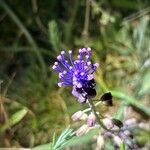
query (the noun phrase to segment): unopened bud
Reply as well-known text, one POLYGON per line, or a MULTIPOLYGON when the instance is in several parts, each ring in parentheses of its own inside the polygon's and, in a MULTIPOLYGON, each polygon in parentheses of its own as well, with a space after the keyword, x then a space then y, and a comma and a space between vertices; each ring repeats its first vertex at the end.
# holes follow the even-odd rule
POLYGON ((119 135, 120 138, 125 140, 129 137, 123 132, 120 132, 119 135))
POLYGON ((121 145, 123 141, 122 140, 119 136, 114 136, 113 139, 116 144, 120 147, 120 145, 121 145))
POLYGON ((125 130, 124 133, 126 136, 131 136, 131 132, 129 130, 125 130))
POLYGON ((103 94, 100 98, 101 101, 108 106, 113 106, 112 95, 109 91, 108 93, 103 94))
POLYGON ((150 124, 149 123, 145 123, 141 122, 140 124, 139 122, 139 127, 144 129, 149 130, 150 128, 150 124))
POLYGON ((88 116, 86 113, 82 113, 84 114, 80 117, 80 120, 87 120, 88 116))
POLYGON ((89 129, 88 125, 85 124, 81 126, 76 132, 76 136, 81 136, 88 132, 89 130, 89 129))
POLYGON ((91 112, 87 119, 87 125, 90 127, 94 126, 96 122, 96 118, 94 114, 92 113, 91 112))
POLYGON ((110 132, 105 132, 104 134, 104 138, 112 138, 113 136, 114 135, 110 132))
POLYGON ((74 113, 71 118, 72 118, 73 121, 77 121, 78 120, 82 117, 83 113, 82 111, 78 111, 74 113))
POLYGON ((106 127, 107 129, 111 129, 115 126, 114 125, 111 119, 109 118, 105 118, 104 120, 103 118, 103 123, 106 127))
POLYGON ((127 120, 126 119, 125 124, 128 126, 132 126, 136 124, 136 119, 135 118, 131 118, 127 120))
POLYGON ((123 124, 120 120, 116 119, 113 118, 112 120, 113 124, 119 127, 119 128, 123 127, 123 124))
POLYGON ((104 139, 102 135, 99 135, 97 138, 97 143, 96 150, 102 150, 102 149, 104 145, 104 139))

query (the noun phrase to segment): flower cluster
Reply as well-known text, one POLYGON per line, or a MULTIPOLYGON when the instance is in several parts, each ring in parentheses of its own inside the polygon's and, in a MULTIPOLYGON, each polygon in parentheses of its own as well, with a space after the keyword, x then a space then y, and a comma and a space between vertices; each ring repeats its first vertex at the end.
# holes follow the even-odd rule
POLYGON ((77 59, 75 60, 73 60, 72 55, 72 50, 68 51, 69 55, 69 59, 68 60, 65 51, 61 51, 61 53, 57 58, 58 61, 54 63, 53 67, 52 68, 59 74, 59 78, 61 82, 58 83, 58 86, 72 86, 72 94, 77 98, 80 103, 86 102, 86 100, 90 98, 95 96, 96 94, 94 76, 94 72, 95 72, 97 67, 99 66, 98 63, 93 64, 90 59, 91 53, 91 48, 81 48, 83 49, 79 49, 79 54, 77 59))
MULTIPOLYGON (((85 123, 76 131, 76 135, 79 136, 81 136, 81 132, 80 134, 78 134, 83 126, 87 129, 83 131, 85 132, 82 132, 82 135, 86 133, 91 129, 95 128, 99 128, 101 127, 98 122, 96 117, 93 112, 90 112, 89 115, 87 110, 80 111, 82 110, 76 112, 71 116, 73 117, 71 117, 74 122, 76 121, 80 121, 83 120, 87 122, 85 123)), ((105 130, 103 130, 109 133, 112 133, 113 135, 114 131, 116 132, 120 132, 120 130, 123 126, 122 122, 120 120, 109 117, 103 117, 101 120, 104 127, 105 125, 105 130)), ((99 116, 99 112, 96 112, 98 116, 99 116)))
MULTIPOLYGON (((118 149, 122 144, 123 142, 126 146, 126 148, 131 149, 138 149, 138 143, 133 138, 132 132, 135 127, 138 128, 149 129, 149 125, 148 124, 140 123, 140 124, 136 122, 135 118, 131 118, 124 121, 124 126, 123 124, 120 120, 109 117, 106 117, 101 119, 104 125, 108 130, 103 130, 100 126, 96 120, 96 118, 92 111, 88 115, 88 109, 85 110, 81 111, 81 110, 74 113, 71 118, 74 122, 77 121, 85 121, 85 123, 78 128, 75 132, 76 136, 81 136, 89 132, 90 130, 95 129, 101 128, 102 129, 95 137, 95 138, 97 142, 96 146, 96 150, 103 149, 106 141, 109 139, 112 140, 113 145, 118 149), (117 131, 115 132, 110 132, 112 131, 117 131)), ((99 114, 98 111, 97 114, 99 114)))

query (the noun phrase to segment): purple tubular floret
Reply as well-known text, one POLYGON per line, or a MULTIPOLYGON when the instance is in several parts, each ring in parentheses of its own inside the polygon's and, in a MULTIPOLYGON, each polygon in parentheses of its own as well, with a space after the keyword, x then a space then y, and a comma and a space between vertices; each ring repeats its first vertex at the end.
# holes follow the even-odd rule
POLYGON ((70 50, 68 51, 70 60, 72 66, 74 66, 72 55, 72 51, 70 50))

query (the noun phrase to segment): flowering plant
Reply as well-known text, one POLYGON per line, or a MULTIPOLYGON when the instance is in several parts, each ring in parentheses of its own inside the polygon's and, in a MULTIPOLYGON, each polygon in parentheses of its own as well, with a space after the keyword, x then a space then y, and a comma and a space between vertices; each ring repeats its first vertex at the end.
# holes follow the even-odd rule
POLYGON ((122 122, 120 120, 110 117, 111 116, 107 117, 96 111, 96 106, 100 104, 105 104, 108 106, 113 106, 112 95, 110 92, 108 92, 104 94, 96 101, 98 101, 95 105, 93 99, 96 95, 96 88, 95 90, 96 84, 94 78, 94 74, 96 70, 99 65, 98 63, 92 63, 91 58, 90 60, 91 54, 91 48, 81 48, 83 49, 79 49, 79 54, 76 60, 73 60, 72 53, 71 49, 68 53, 69 53, 69 59, 67 59, 67 55, 66 55, 65 51, 61 51, 61 55, 57 56, 57 60, 52 67, 58 74, 60 81, 58 84, 59 87, 65 86, 69 86, 72 88, 72 92, 73 96, 75 96, 78 102, 82 104, 87 103, 89 107, 89 108, 75 112, 72 116, 72 120, 75 121, 84 120, 86 123, 82 125, 79 129, 78 129, 73 133, 77 136, 81 136, 86 133, 90 130, 95 128, 102 129, 98 137, 97 135, 97 139, 99 147, 102 147, 102 142, 104 138, 112 137, 119 147, 121 143, 125 143, 128 147, 133 148, 135 148, 135 144, 129 140, 131 135, 126 126, 124 126, 122 122))

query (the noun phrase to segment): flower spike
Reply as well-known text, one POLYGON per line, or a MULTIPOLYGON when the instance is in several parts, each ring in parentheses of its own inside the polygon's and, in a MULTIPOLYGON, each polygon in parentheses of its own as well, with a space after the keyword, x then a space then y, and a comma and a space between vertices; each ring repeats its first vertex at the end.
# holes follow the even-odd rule
POLYGON ((86 102, 87 98, 90 98, 95 96, 96 94, 94 76, 94 71, 95 73, 97 66, 98 68, 98 63, 93 64, 90 60, 91 52, 91 48, 81 48, 83 49, 79 49, 79 54, 77 59, 75 60, 73 60, 72 55, 72 51, 70 50, 68 51, 69 55, 69 59, 67 59, 65 51, 61 51, 61 54, 57 56, 57 58, 58 62, 55 62, 52 68, 54 70, 59 74, 59 79, 62 81, 58 83, 59 88, 60 87, 65 86, 72 86, 72 94, 77 98, 80 103, 86 102))

